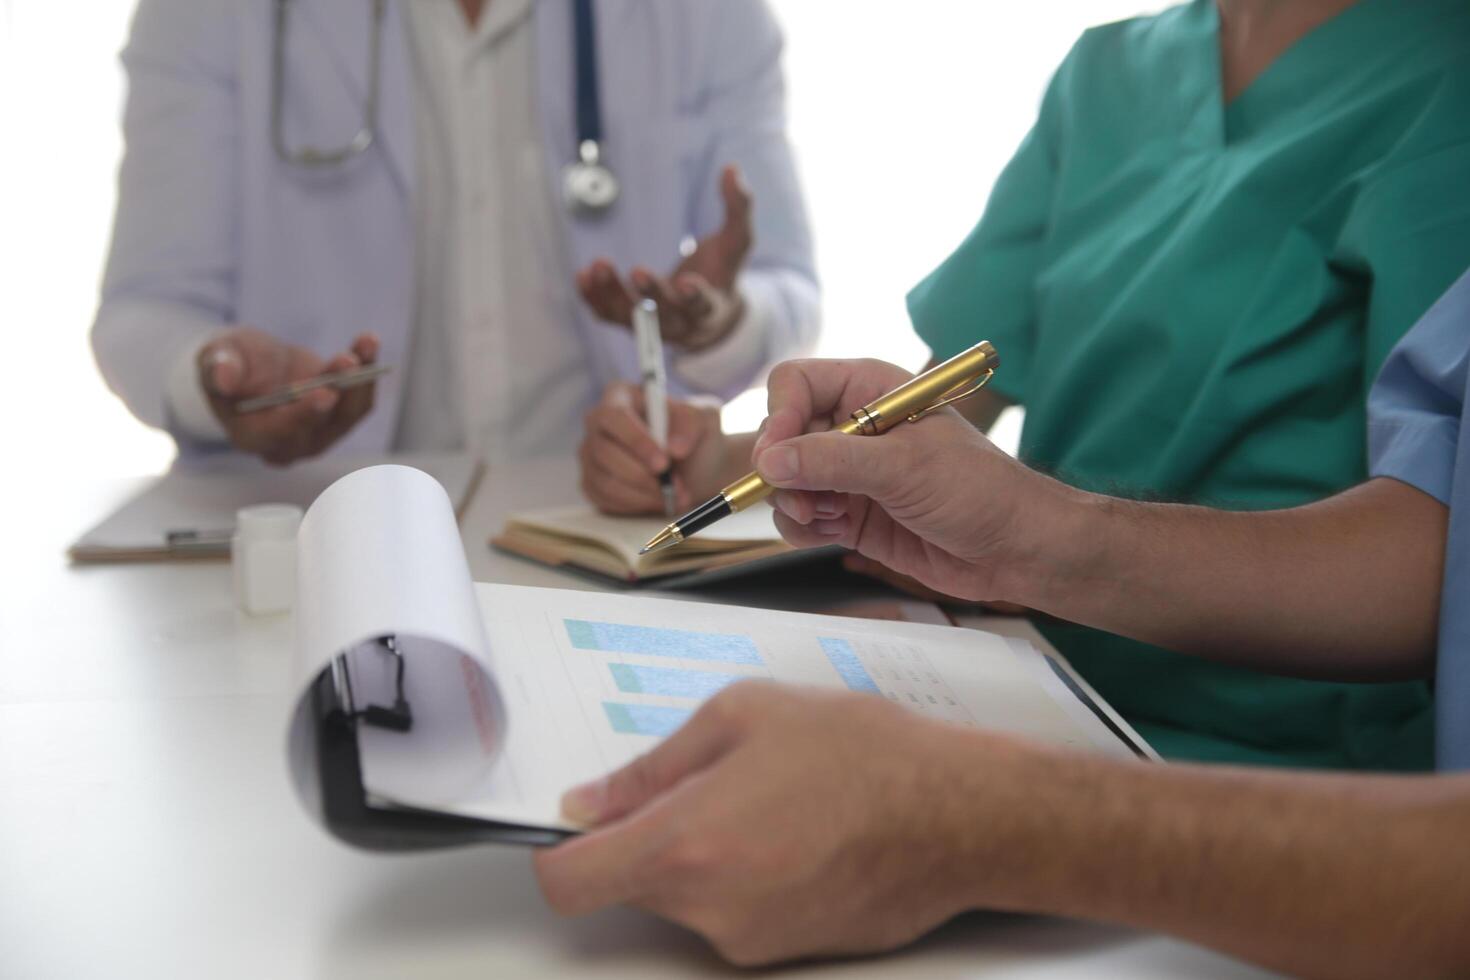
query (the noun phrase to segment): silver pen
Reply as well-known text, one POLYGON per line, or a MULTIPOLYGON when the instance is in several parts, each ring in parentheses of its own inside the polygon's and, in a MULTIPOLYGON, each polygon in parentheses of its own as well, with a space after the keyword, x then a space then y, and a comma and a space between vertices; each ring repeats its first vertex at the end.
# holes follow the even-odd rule
POLYGON ((317 377, 293 383, 267 394, 238 402, 233 410, 238 414, 246 414, 294 402, 309 392, 319 388, 328 387, 344 390, 369 383, 391 371, 391 366, 374 364, 352 369, 324 374, 317 377))
MULTIPOLYGON (((645 298, 636 305, 633 312, 634 329, 648 425, 653 438, 662 451, 667 452, 668 427, 667 380, 658 315, 658 307, 654 300, 645 298)), ((658 475, 666 517, 674 516, 676 503, 671 465, 658 475)))

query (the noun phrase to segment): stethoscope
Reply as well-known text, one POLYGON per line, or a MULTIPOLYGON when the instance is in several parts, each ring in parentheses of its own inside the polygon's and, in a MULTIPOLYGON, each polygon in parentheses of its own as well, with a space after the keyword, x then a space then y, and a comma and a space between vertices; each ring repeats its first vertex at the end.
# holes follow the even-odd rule
MULTIPOLYGON (((602 157, 603 136, 596 51, 596 31, 592 0, 574 0, 577 158, 563 169, 563 195, 567 208, 576 215, 593 216, 609 210, 619 197, 619 182, 602 157)), ((372 0, 373 27, 369 53, 369 83, 360 127, 348 143, 330 150, 306 145, 292 150, 286 143, 283 130, 283 111, 285 96, 285 51, 291 0, 276 0, 271 93, 271 123, 274 152, 284 163, 316 170, 339 166, 366 152, 377 140, 382 38, 387 0, 372 0)))

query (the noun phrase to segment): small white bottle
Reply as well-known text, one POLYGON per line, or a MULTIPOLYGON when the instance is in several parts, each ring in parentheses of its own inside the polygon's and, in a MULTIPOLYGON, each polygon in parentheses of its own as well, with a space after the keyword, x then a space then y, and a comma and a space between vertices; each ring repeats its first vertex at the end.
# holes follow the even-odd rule
POLYGON ((292 505, 268 504, 243 508, 237 512, 235 532, 232 539, 232 560, 236 605, 246 614, 257 616, 288 612, 294 604, 296 583, 296 537, 303 515, 301 508, 292 505))

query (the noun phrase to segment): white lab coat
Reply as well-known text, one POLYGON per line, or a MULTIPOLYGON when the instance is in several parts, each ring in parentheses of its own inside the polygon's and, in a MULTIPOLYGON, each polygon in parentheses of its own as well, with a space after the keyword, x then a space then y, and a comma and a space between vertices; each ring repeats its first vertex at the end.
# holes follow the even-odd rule
MULTIPOLYGON (((364 329, 380 334, 384 363, 405 364, 414 314, 414 238, 415 138, 412 74, 399 0, 391 0, 384 25, 378 143, 361 157, 319 174, 281 162, 273 151, 270 108, 274 4, 268 0, 141 0, 123 58, 130 84, 124 123, 126 141, 113 241, 92 341, 107 383, 144 422, 173 431, 165 397, 166 376, 175 359, 221 325, 248 323, 325 354, 342 350, 364 329)), ((785 127, 781 34, 763 0, 595 0, 606 153, 623 186, 613 212, 593 221, 562 215, 575 269, 603 256, 622 266, 672 267, 684 236, 710 234, 724 219, 716 182, 722 165, 736 162, 754 192, 756 241, 741 282, 743 294, 767 318, 766 365, 799 352, 815 338, 820 308, 810 236, 785 127)), ((372 19, 367 0, 295 0, 286 55, 285 133, 289 145, 341 146, 359 127, 366 95, 372 19)), ((571 0, 539 0, 535 13, 541 117, 548 164, 559 168, 574 157, 575 101, 571 0)), ((627 331, 599 322, 579 303, 581 329, 601 380, 634 376, 635 348, 627 331)), ((397 420, 396 386, 385 387, 373 412, 339 447, 377 452, 388 448, 397 420)), ((713 393, 728 398, 759 379, 752 375, 713 393)), ((183 453, 195 449, 176 431, 183 453)))

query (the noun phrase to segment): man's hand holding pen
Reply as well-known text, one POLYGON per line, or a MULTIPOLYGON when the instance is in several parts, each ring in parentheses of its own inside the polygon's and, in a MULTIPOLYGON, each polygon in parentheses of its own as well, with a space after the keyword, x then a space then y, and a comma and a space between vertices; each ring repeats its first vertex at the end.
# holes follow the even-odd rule
POLYGON ((771 497, 781 535, 800 548, 838 544, 922 583, 965 599, 1027 601, 1033 598, 1029 584, 1040 572, 1040 559, 1063 550, 1047 543, 1060 535, 1072 549, 1084 537, 1086 496, 1032 470, 1005 454, 951 409, 942 410, 883 438, 860 438, 832 430, 856 410, 911 376, 900 368, 878 361, 797 361, 778 366, 769 380, 769 415, 753 454, 758 473, 777 490, 771 497))
MULTIPOLYGON (((775 479, 768 480, 760 470, 749 472, 722 488, 720 492, 666 526, 643 547, 641 555, 676 546, 716 522, 766 499, 779 488, 816 491, 823 488, 774 481, 798 462, 788 447, 776 447, 773 439, 805 433, 823 439, 879 436, 906 423, 920 422, 943 411, 945 418, 959 418, 950 407, 982 391, 999 365, 998 353, 986 340, 914 376, 884 362, 789 362, 772 373, 770 412, 757 441, 753 442, 753 459, 772 452, 767 464, 775 479), (798 409, 804 409, 798 427, 782 434, 783 397, 795 398, 798 409), (852 373, 852 363, 868 366, 863 374, 852 373), (847 414, 827 415, 845 405, 847 414), (812 387, 816 381, 826 381, 826 387, 812 387), (834 388, 834 378, 844 382, 834 388)), ((849 452, 839 445, 833 451, 837 459, 863 457, 876 461, 880 458, 868 452, 849 452)), ((842 536, 838 526, 818 524, 817 529, 831 538, 842 536)), ((842 516, 835 512, 813 512, 812 521, 842 516)), ((819 503, 834 506, 830 494, 819 503)), ((860 489, 832 487, 837 490, 860 489)))

